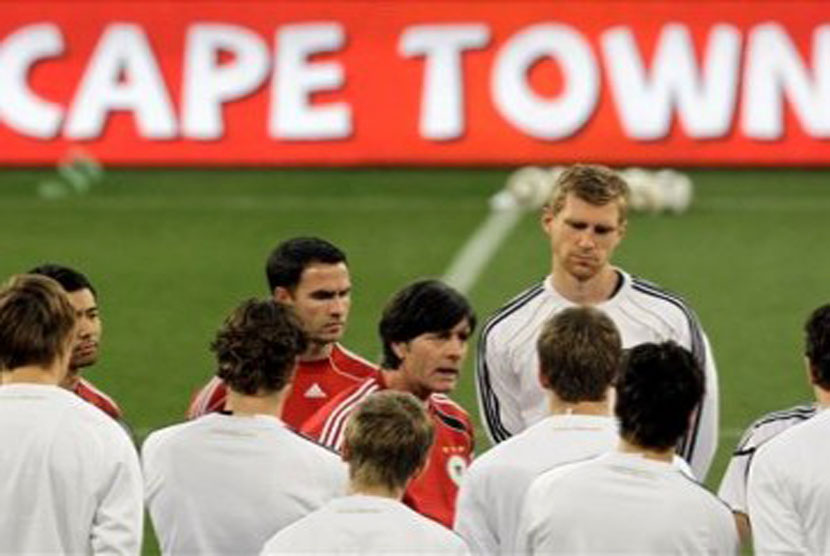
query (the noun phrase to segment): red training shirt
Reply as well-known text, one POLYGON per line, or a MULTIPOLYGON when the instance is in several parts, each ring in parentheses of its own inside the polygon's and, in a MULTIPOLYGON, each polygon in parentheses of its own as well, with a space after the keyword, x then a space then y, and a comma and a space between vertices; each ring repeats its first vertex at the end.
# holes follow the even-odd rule
MULTIPOLYGON (((409 485, 404 495, 403 502, 419 513, 439 522, 448 528, 452 528, 457 494, 462 476, 472 459, 474 444, 474 436, 472 423, 466 411, 445 395, 433 394, 426 400, 427 410, 435 425, 435 438, 427 458, 427 467, 409 485)), ((347 418, 361 401, 373 393, 387 389, 382 373, 342 392, 308 420, 301 431, 326 446, 341 451, 347 418)))

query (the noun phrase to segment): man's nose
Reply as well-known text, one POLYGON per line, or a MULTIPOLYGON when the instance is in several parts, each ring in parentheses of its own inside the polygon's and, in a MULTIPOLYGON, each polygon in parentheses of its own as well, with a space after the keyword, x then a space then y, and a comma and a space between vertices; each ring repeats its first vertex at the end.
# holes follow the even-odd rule
POLYGON ((346 312, 349 302, 347 297, 343 296, 336 296, 331 300, 330 307, 330 312, 333 314, 342 314, 346 312))
POLYGON ((583 231, 579 236, 578 241, 578 245, 583 248, 591 248, 595 246, 595 239, 591 231, 583 231))

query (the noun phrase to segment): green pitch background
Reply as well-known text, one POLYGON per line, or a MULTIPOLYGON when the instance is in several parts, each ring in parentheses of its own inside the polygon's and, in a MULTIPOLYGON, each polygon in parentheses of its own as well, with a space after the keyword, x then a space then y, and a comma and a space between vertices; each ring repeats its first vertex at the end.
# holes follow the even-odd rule
MULTIPOLYGON (((456 253, 488 213, 487 198, 504 184, 506 170, 461 170, 111 171, 87 193, 50 201, 37 198, 37 184, 58 177, 50 170, 0 171, 0 276, 8 276, 49 260, 75 266, 87 273, 97 288, 105 326, 102 360, 86 375, 118 400, 138 435, 181 419, 192 392, 213 373, 207 345, 224 316, 244 297, 267 295, 263 263, 270 249, 282 239, 299 234, 317 234, 339 244, 349 255, 354 287, 352 317, 344 344, 374 360, 379 352, 374 326, 384 301, 403 284, 419 277, 441 275, 456 253)), ((802 364, 802 324, 810 309, 829 301, 830 173, 818 171, 694 171, 696 198, 691 212, 681 216, 634 215, 615 261, 622 267, 683 295, 698 312, 713 346, 721 379, 721 443, 707 483, 715 489, 740 431, 757 415, 810 399, 802 364)), ((528 214, 511 234, 470 294, 482 319, 515 294, 548 273, 549 253, 535 214, 528 214)), ((455 398, 477 416, 472 370, 472 346, 466 374, 455 398)), ((482 431, 478 450, 488 446, 482 431)), ((150 540, 144 552, 157 550, 150 540)))

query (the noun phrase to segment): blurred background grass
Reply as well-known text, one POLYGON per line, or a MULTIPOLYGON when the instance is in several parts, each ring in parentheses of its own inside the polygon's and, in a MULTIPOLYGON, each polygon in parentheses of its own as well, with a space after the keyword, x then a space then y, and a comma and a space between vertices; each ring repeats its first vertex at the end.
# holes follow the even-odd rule
MULTIPOLYGON (((384 301, 400 286, 422 276, 440 276, 472 232, 488 214, 487 198, 503 186, 507 170, 112 170, 86 194, 49 201, 36 197, 37 184, 56 175, 50 170, 5 170, 0 173, 0 275, 8 276, 47 261, 69 264, 88 274, 98 290, 105 327, 102 360, 86 376, 118 400, 138 435, 181 419, 191 394, 214 372, 207 345, 224 316, 244 297, 268 295, 264 274, 264 258, 279 241, 298 234, 321 235, 342 247, 349 256, 354 288, 352 316, 344 344, 373 360, 380 351, 374 327, 384 301)), ((828 292, 830 228, 826 223, 830 208, 830 173, 823 171, 691 171, 697 194, 691 211, 681 216, 634 215, 615 261, 623 268, 681 294, 698 313, 712 342, 721 380, 721 442, 707 483, 715 489, 740 431, 757 415, 811 398, 802 369, 802 323, 811 309, 830 300, 828 292)), ((511 234, 470 294, 481 319, 548 272, 549 252, 535 214, 527 214, 511 234)), ((471 351, 464 378, 454 397, 477 417, 471 351)), ((488 445, 482 432, 477 443, 480 451, 488 445)), ((150 541, 145 552, 156 550, 150 541)))

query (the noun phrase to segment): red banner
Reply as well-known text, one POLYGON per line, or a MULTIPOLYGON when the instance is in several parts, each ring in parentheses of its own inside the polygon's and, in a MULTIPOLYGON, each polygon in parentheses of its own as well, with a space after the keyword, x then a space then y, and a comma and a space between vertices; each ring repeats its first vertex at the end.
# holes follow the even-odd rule
POLYGON ((501 165, 590 161, 630 165, 828 165, 830 158, 830 8, 825 2, 667 1, 523 2, 378 0, 285 2, 243 1, 0 2, 0 165, 52 164, 76 146, 110 165, 501 165))

